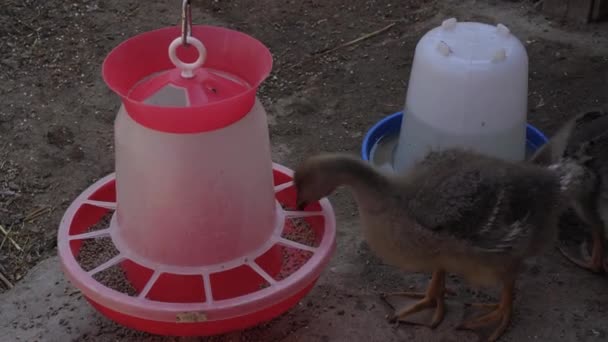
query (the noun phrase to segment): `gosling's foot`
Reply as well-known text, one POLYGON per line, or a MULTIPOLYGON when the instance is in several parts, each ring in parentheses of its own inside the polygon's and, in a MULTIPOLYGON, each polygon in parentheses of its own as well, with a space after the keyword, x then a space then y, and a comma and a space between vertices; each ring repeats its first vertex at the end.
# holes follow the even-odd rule
POLYGON ((399 322, 404 322, 406 317, 414 313, 422 311, 426 309, 434 308, 435 310, 431 322, 427 324, 423 324, 433 328, 437 327, 443 319, 445 315, 445 305, 443 296, 440 297, 424 295, 426 294, 411 293, 410 295, 401 295, 412 298, 421 298, 420 300, 402 309, 395 311, 393 315, 389 317, 389 321, 394 323, 399 322))
POLYGON ((576 256, 572 255, 563 245, 559 246, 558 248, 562 255, 568 260, 577 266, 584 269, 597 274, 604 273, 608 273, 608 265, 604 257, 603 248, 599 247, 594 243, 594 247, 592 253, 589 253, 587 243, 583 242, 580 246, 580 255, 576 256))
POLYGON ((466 321, 457 326, 457 329, 472 330, 487 326, 498 321, 498 325, 487 340, 489 342, 494 342, 498 340, 506 330, 510 322, 512 311, 514 288, 515 287, 514 280, 512 280, 505 284, 502 293, 500 303, 474 303, 469 305, 479 307, 494 308, 494 310, 477 318, 466 321))

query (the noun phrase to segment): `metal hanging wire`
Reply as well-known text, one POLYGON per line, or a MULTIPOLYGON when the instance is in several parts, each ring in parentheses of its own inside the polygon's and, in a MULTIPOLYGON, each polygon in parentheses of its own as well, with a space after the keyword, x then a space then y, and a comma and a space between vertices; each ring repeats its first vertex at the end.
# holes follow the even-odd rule
POLYGON ((182 45, 186 47, 190 45, 187 41, 187 37, 191 36, 192 32, 192 15, 191 4, 190 0, 184 0, 182 4, 181 26, 182 40, 182 45))

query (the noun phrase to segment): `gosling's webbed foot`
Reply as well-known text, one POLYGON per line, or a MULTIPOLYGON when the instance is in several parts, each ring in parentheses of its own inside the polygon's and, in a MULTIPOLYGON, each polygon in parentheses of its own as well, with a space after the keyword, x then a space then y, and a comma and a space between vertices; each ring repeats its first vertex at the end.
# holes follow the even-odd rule
MULTIPOLYGON (((385 298, 395 296, 402 296, 416 299, 420 298, 424 298, 427 294, 425 292, 405 291, 400 291, 398 292, 380 293, 381 298, 385 298)), ((445 287, 444 290, 444 294, 452 296, 456 296, 457 295, 456 291, 455 291, 450 288, 445 287)))
POLYGON ((496 304, 497 308, 489 313, 468 321, 466 321, 457 326, 457 329, 468 330, 472 330, 484 327, 493 323, 498 322, 500 323, 495 329, 492 334, 488 339, 489 342, 497 341, 500 336, 505 332, 509 324, 511 315, 511 310, 501 307, 496 304))
POLYGON ((420 324, 412 321, 405 321, 406 317, 414 313, 422 311, 431 308, 436 308, 431 321, 429 324, 422 324, 434 328, 439 325, 445 316, 445 303, 444 298, 446 290, 445 287, 445 272, 441 271, 435 271, 426 292, 425 293, 417 292, 399 292, 384 294, 383 298, 394 296, 400 296, 418 299, 418 301, 402 309, 395 310, 394 314, 389 317, 389 322, 395 323, 404 322, 414 324, 420 324))
POLYGON ((514 282, 511 283, 507 284, 503 290, 500 303, 471 303, 467 305, 477 307, 492 308, 493 310, 488 313, 464 322, 458 325, 455 329, 466 330, 473 330, 487 326, 498 321, 498 325, 487 340, 489 342, 496 342, 508 328, 512 313, 513 294, 514 282))
POLYGON ((420 300, 402 309, 396 310, 393 315, 389 316, 389 322, 394 323, 402 322, 413 323, 409 321, 403 321, 406 317, 414 313, 422 311, 426 309, 435 308, 435 312, 431 321, 429 324, 423 324, 433 328, 434 328, 440 324, 445 315, 445 305, 443 296, 433 296, 423 293, 410 293, 402 292, 388 295, 398 295, 407 297, 420 299, 420 300))
POLYGON ((561 245, 558 248, 562 255, 568 260, 579 267, 587 270, 597 274, 601 273, 608 272, 608 264, 604 259, 603 252, 603 248, 597 247, 594 246, 593 250, 591 254, 589 253, 587 243, 583 242, 580 246, 580 256, 574 256, 561 245))

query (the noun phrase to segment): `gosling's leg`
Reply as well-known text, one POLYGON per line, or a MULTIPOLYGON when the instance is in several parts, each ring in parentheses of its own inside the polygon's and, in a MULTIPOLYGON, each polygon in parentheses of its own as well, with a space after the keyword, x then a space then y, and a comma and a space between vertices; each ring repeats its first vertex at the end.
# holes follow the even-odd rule
POLYGON ((604 261, 605 251, 604 244, 605 240, 604 235, 603 225, 597 224, 593 226, 592 233, 592 239, 593 243, 591 256, 589 256, 586 243, 581 244, 581 256, 577 257, 573 256, 562 247, 564 246, 560 246, 559 249, 563 256, 576 265, 595 273, 601 273, 605 271, 605 265, 604 261))
POLYGON ((429 327, 434 328, 443 320, 445 313, 445 306, 444 297, 446 292, 445 287, 445 271, 441 270, 436 270, 433 274, 428 287, 425 293, 409 292, 400 292, 385 294, 384 297, 395 296, 402 296, 419 299, 419 301, 405 308, 396 311, 390 318, 391 321, 403 321, 405 317, 413 313, 419 312, 425 309, 432 308, 436 309, 429 327))
POLYGON ((514 293, 515 281, 513 280, 507 282, 503 288, 500 302, 495 304, 491 303, 474 303, 473 306, 484 307, 491 307, 495 308, 492 312, 462 323, 457 327, 460 329, 464 329, 473 330, 499 321, 499 324, 488 339, 489 342, 497 341, 500 336, 505 332, 509 324, 512 313, 512 308, 514 293))

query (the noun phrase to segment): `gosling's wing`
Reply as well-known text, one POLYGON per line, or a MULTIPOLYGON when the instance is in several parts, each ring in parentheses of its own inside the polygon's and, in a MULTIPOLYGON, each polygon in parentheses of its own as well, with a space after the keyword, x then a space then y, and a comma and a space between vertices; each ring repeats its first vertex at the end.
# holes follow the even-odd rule
POLYGON ((569 146, 577 121, 579 118, 578 116, 568 121, 552 136, 548 142, 537 149, 528 160, 535 164, 547 166, 560 160, 569 146))
POLYGON ((598 156, 604 153, 608 153, 608 149, 601 149, 601 146, 606 143, 605 135, 608 135, 608 112, 605 108, 592 111, 584 112, 570 119, 551 137, 549 141, 538 149, 529 159, 531 162, 542 165, 547 165, 558 162, 561 158, 565 156, 583 161, 590 161, 589 156, 598 156))
POLYGON ((492 159, 477 159, 464 157, 442 165, 438 158, 437 164, 429 165, 417 180, 413 197, 408 201, 407 211, 419 224, 435 234, 440 238, 460 240, 481 251, 501 253, 521 249, 529 240, 543 205, 548 206, 549 202, 539 205, 538 201, 549 195, 542 195, 543 189, 552 189, 556 186, 554 180, 547 178, 543 172, 533 169, 512 167, 508 164, 498 162, 492 159))
POLYGON ((608 111, 600 110, 585 113, 577 117, 575 128, 564 156, 579 160, 584 164, 597 170, 605 168, 608 163, 608 111))
POLYGON ((577 160, 583 165, 593 172, 598 178, 595 187, 599 194, 608 200, 608 110, 597 110, 584 113, 576 117, 576 125, 571 139, 568 148, 565 153, 566 157, 577 160))

